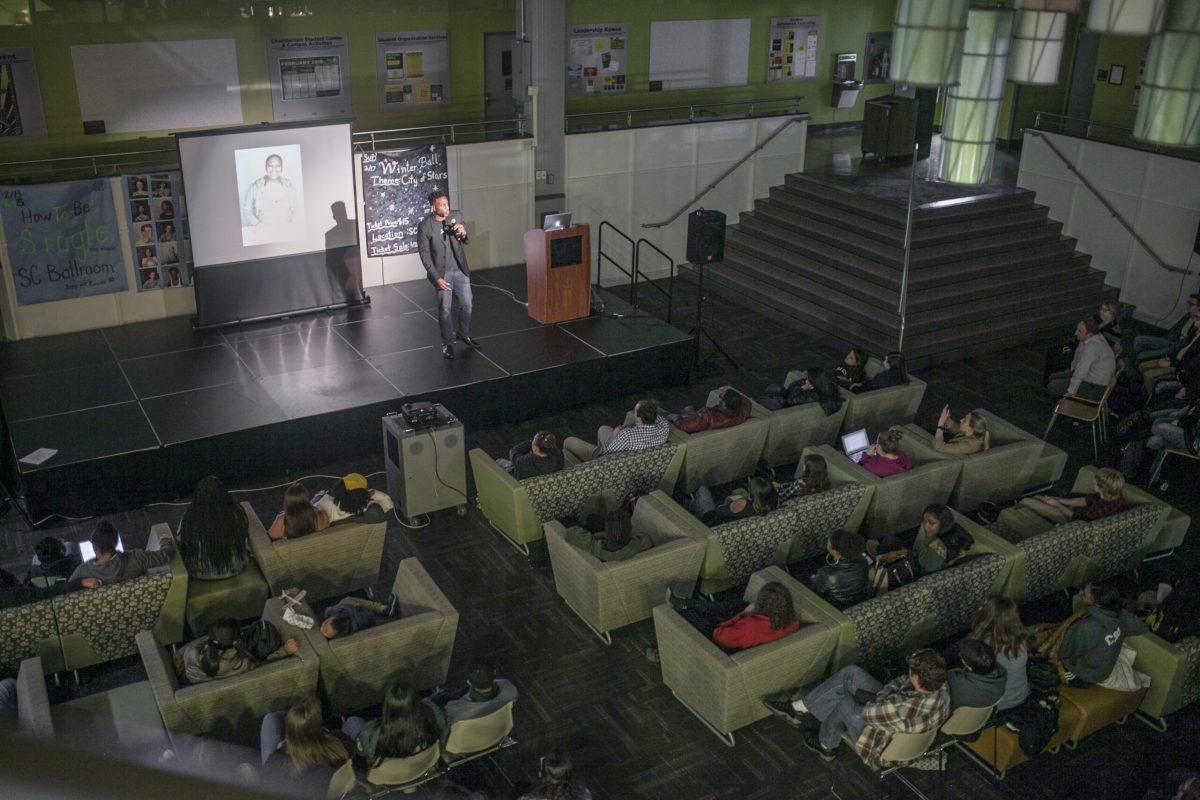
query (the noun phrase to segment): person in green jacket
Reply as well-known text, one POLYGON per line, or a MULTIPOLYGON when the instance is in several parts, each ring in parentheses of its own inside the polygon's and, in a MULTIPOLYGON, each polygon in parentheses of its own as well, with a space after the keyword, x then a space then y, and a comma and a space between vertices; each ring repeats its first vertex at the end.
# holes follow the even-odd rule
POLYGON ((571 528, 566 531, 565 540, 570 544, 588 553, 602 562, 612 562, 626 560, 653 547, 653 542, 647 534, 640 532, 634 532, 632 524, 633 511, 640 493, 631 493, 619 506, 606 512, 603 531, 595 534, 583 528, 571 528))
POLYGON ((1058 658, 1062 665, 1068 685, 1086 687, 1106 681, 1118 661, 1122 643, 1126 638, 1146 633, 1148 629, 1144 622, 1125 608, 1124 598, 1114 586, 1095 586, 1089 583, 1079 595, 1086 608, 1080 617, 1068 627, 1058 651, 1058 658))
POLYGON ((948 682, 952 709, 966 707, 975 708, 987 708, 995 705, 1004 694, 1007 681, 1007 671, 996 662, 995 654, 991 646, 977 639, 967 638, 959 641, 958 654, 963 667, 948 671, 948 682))
POLYGON ((922 576, 941 570, 947 563, 952 562, 973 545, 973 539, 967 532, 959 527, 952 512, 945 504, 931 504, 924 509, 922 521, 914 542, 914 549, 922 576))

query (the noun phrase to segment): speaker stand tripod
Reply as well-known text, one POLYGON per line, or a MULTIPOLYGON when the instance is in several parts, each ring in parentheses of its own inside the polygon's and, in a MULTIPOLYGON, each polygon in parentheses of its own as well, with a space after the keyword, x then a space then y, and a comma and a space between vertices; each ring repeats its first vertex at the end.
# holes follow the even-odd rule
POLYGON ((736 361, 705 328, 703 315, 705 302, 704 283, 704 277, 707 265, 703 263, 690 264, 697 274, 696 322, 689 332, 693 339, 693 358, 689 373, 694 371, 703 376, 707 373, 705 368, 711 358, 719 354, 725 358, 734 368, 740 370, 740 366, 736 361), (701 338, 706 340, 713 349, 701 359, 701 338))
POLYGON ((7 512, 10 505, 15 508, 28 527, 29 532, 36 530, 36 526, 22 502, 21 498, 9 490, 7 482, 0 478, 0 517, 3 517, 7 512))

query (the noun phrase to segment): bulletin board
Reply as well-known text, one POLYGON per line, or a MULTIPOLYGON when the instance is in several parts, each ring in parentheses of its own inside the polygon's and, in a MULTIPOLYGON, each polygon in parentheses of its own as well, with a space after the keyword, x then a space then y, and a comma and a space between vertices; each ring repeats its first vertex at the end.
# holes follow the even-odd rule
POLYGON ((566 89, 568 96, 576 97, 603 94, 624 93, 626 89, 627 51, 627 24, 598 24, 569 25, 567 35, 567 76, 566 89))
POLYGON ((234 39, 208 39, 204 40, 152 41, 70 46, 84 133, 122 133, 240 125, 243 121, 236 48, 234 39))
POLYGON ((448 31, 414 31, 409 32, 378 33, 376 37, 380 106, 383 111, 448 104, 450 69, 448 31))
POLYGON ((351 114, 350 95, 350 75, 346 37, 342 35, 308 35, 268 38, 269 71, 271 84, 273 121, 277 122, 347 116, 351 114))
POLYGON ((811 80, 816 79, 819 30, 819 18, 814 16, 771 17, 768 65, 768 81, 788 81, 811 80))
POLYGON ((747 85, 751 20, 747 18, 731 19, 658 21, 651 22, 649 73, 649 91, 662 91, 747 85))

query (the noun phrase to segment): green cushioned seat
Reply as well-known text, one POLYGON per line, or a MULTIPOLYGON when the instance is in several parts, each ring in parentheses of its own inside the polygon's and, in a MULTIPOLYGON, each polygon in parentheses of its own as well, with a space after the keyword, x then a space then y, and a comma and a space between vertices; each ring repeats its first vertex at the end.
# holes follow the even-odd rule
POLYGON ((257 564, 251 559, 244 570, 237 576, 219 580, 200 580, 193 577, 189 579, 186 606, 186 619, 193 636, 199 636, 205 632, 208 625, 219 618, 226 617, 242 620, 260 617, 264 604, 270 593, 268 585, 257 564))

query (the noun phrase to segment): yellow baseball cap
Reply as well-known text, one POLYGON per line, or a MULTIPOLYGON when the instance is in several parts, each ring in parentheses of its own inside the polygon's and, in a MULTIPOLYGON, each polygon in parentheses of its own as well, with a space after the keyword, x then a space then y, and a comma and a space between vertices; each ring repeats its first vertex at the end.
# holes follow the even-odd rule
POLYGON ((351 491, 361 489, 368 489, 367 481, 364 476, 358 473, 350 473, 343 478, 343 484, 346 490, 351 491))

